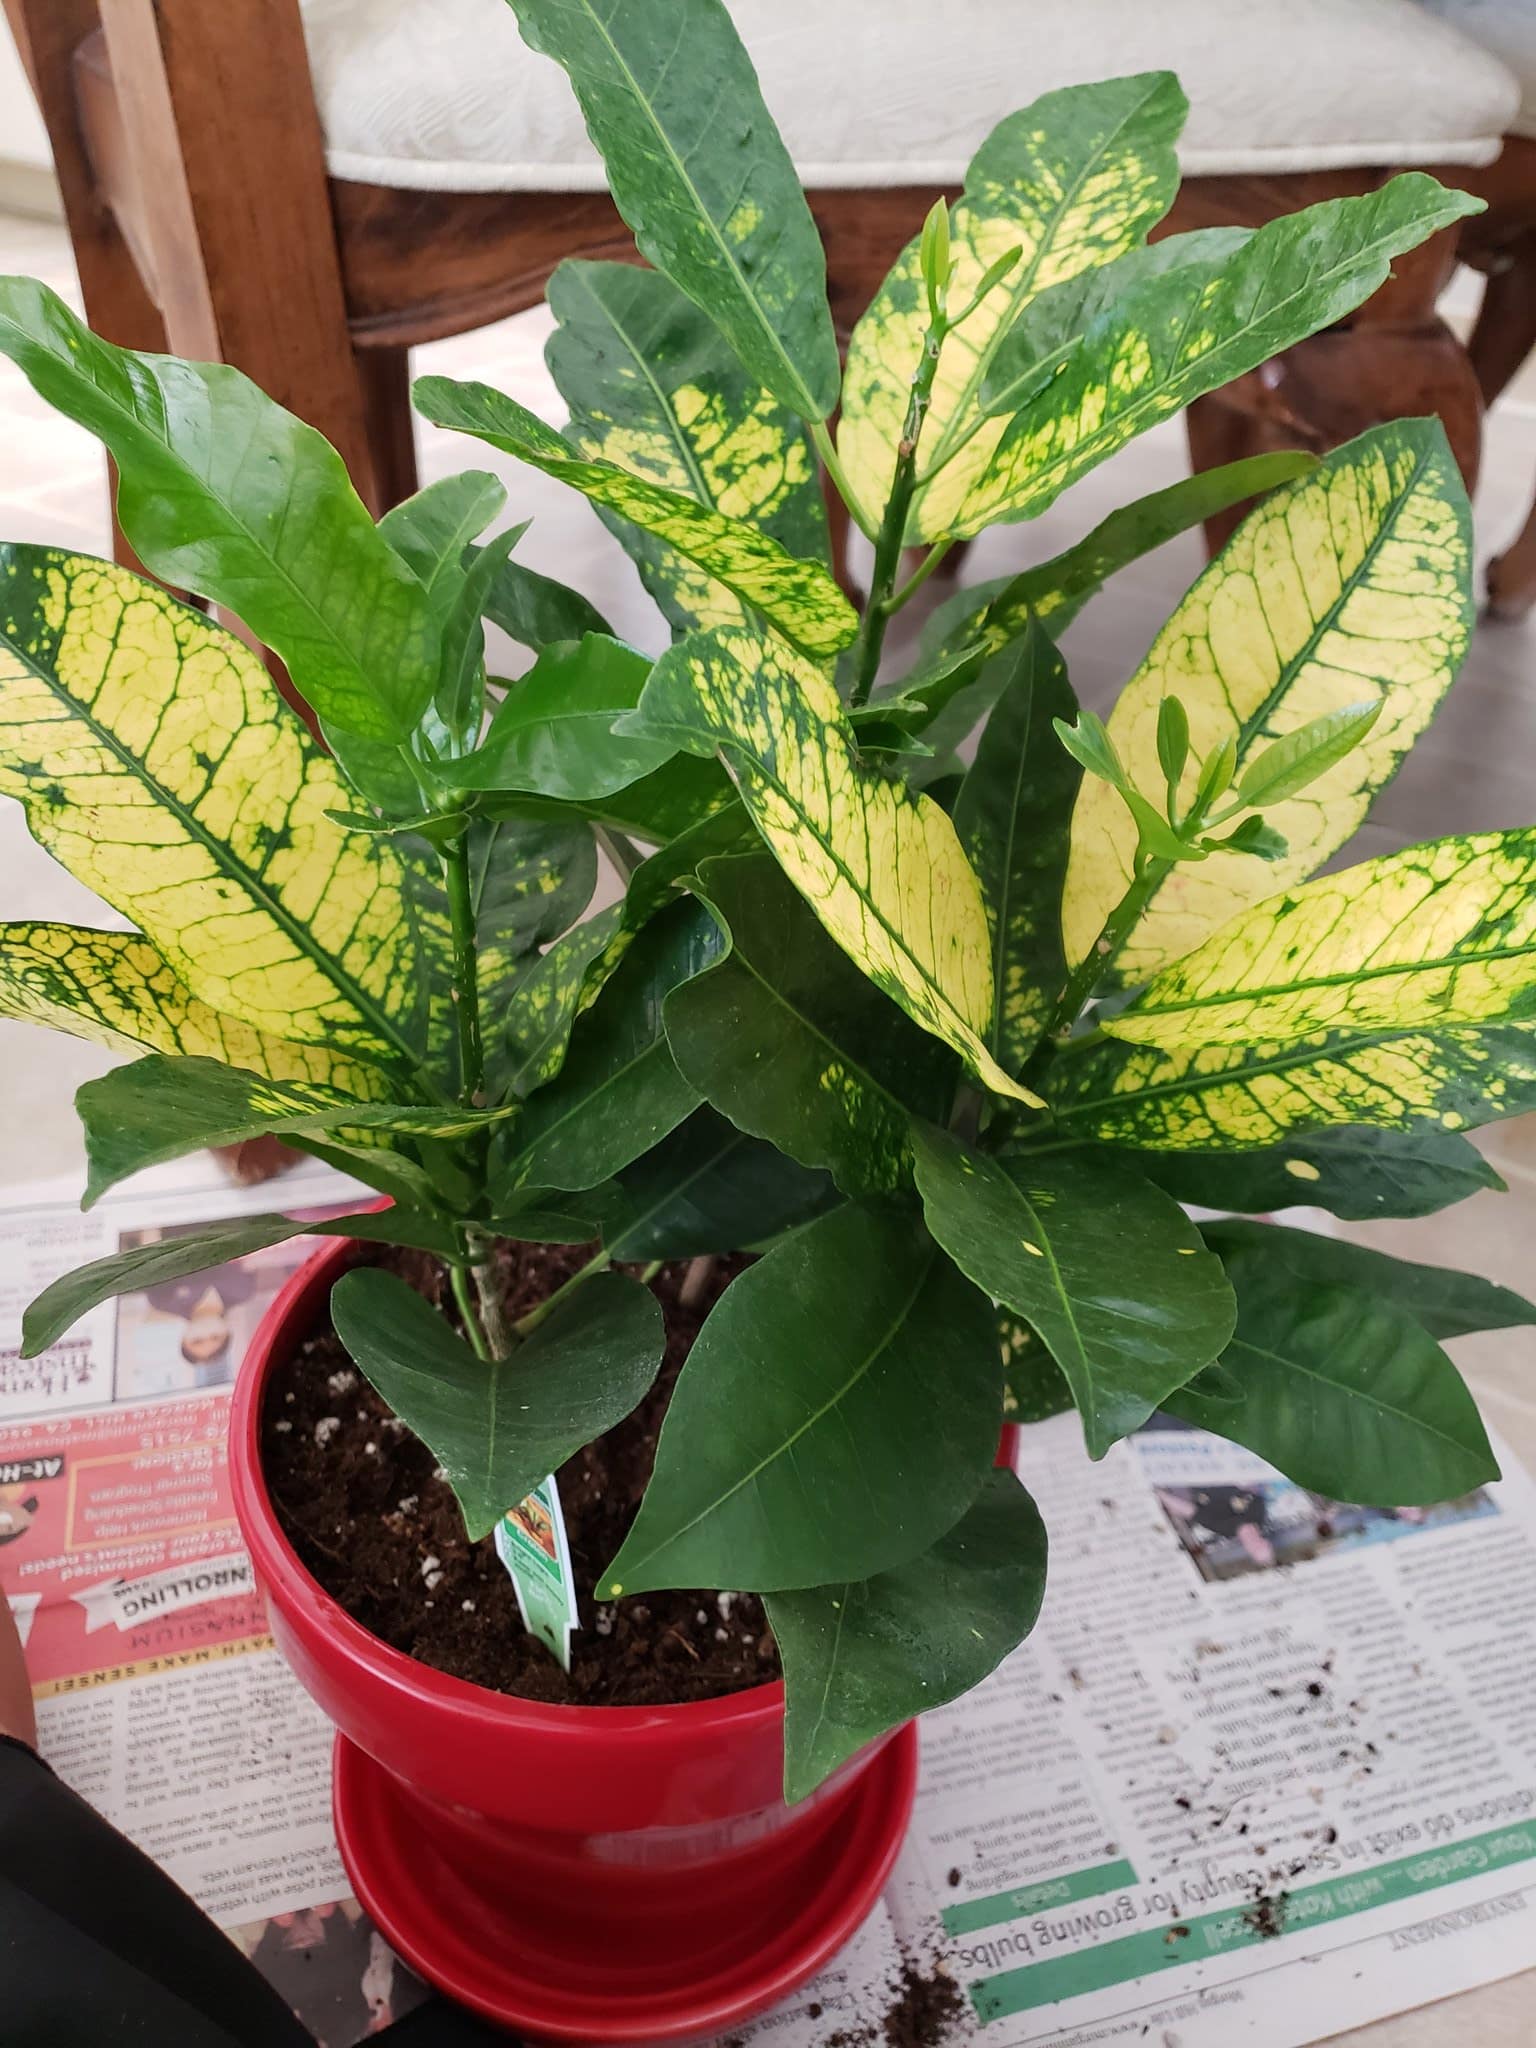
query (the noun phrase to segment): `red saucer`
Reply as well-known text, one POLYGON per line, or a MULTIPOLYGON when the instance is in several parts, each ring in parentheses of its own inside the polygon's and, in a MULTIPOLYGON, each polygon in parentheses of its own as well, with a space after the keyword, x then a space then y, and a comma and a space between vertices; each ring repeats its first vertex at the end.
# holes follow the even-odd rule
POLYGON ((819 1858, 817 1880, 790 1918, 736 1912, 694 1927, 691 1948, 640 1961, 631 1952, 606 1955, 599 1931, 590 1920, 553 1942, 512 1899, 487 1896, 441 1855, 405 1812, 396 1782, 363 1752, 337 1736, 332 1803, 340 1852, 358 1897, 397 1952, 428 1982, 483 2016, 539 2040, 586 2043, 678 2042, 731 2029, 770 2007, 817 1973, 850 1939, 879 1900, 906 1833, 917 1782, 918 1741, 915 1725, 895 1735, 864 1773, 819 1858))

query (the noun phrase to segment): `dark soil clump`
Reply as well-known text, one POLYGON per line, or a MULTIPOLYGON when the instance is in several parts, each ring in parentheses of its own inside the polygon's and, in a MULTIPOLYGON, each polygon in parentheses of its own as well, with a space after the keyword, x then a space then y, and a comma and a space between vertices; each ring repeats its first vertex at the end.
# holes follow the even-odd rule
POLYGON ((958 1981, 940 1966, 922 1967, 909 1957, 891 1984, 889 2005, 877 2021, 840 2030, 829 2038, 823 2048, 939 2048, 956 2036, 969 2009, 958 1981))
MULTIPOLYGON (((560 1468, 558 1480, 577 1583, 582 1629, 574 1639, 571 1674, 522 1625, 513 1585, 489 1538, 469 1544, 456 1502, 430 1451, 406 1430, 355 1367, 326 1321, 269 1380, 263 1415, 262 1463, 279 1520, 305 1566, 349 1614, 384 1642, 447 1674, 496 1690, 543 1702, 588 1705, 654 1704, 721 1697, 778 1678, 781 1666, 757 1596, 663 1591, 598 1606, 592 1589, 621 1546, 650 1475, 658 1432, 675 1378, 706 1315, 744 1259, 720 1259, 688 1301, 682 1299, 689 1261, 666 1265, 653 1283, 667 1319, 667 1353, 656 1384, 636 1413, 560 1468)), ((544 1299, 589 1257, 590 1248, 503 1246, 507 1312, 514 1319, 544 1299)), ((444 1271, 426 1255, 390 1249, 378 1259, 441 1307, 447 1293, 444 1271)))

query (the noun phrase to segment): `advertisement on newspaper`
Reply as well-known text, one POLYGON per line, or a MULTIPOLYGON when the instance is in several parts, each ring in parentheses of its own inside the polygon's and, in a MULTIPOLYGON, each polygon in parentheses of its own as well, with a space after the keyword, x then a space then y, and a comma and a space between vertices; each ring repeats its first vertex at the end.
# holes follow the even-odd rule
MULTIPOLYGON (((921 1784, 911 1832, 886 1900, 837 1963, 778 2010, 731 2037, 804 2048, 877 2048, 926 2013, 930 2039, 1048 2048, 1145 2039, 1187 2048, 1288 2048, 1536 1964, 1536 1486, 1507 1456, 1503 1481, 1433 1509, 1362 1510, 1308 1493, 1234 1445, 1183 1427, 1154 1427, 1090 1465, 1074 1416, 1024 1430, 1018 1464, 1051 1533, 1051 1588, 1036 1632, 976 1693, 923 1719, 921 1784)), ((38 1361, 19 1358, 20 1309, 47 1280, 81 1260, 237 1213, 336 1214, 351 1205, 348 1183, 317 1167, 250 1191, 212 1180, 166 1169, 82 1217, 68 1189, 17 1190, 0 1226, 0 1579, 25 1639, 45 1753, 63 1776, 172 1873, 284 1992, 324 2048, 350 2048, 423 1996, 350 1896, 329 1821, 331 1731, 276 1656, 232 1512, 224 1447, 230 1384, 263 1310, 311 1246, 304 1238, 97 1309, 38 1361)))

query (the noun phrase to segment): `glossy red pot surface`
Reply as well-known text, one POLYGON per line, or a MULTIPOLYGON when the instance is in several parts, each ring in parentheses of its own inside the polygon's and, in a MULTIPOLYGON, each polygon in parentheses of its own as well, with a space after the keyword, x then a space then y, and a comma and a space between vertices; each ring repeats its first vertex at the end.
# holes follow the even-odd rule
POLYGON ((707 1703, 627 1708, 575 1708, 522 1701, 444 1675, 387 1646, 354 1621, 309 1575, 281 1530, 262 1475, 259 1424, 270 1371, 322 1322, 330 1286, 358 1253, 350 1242, 329 1243, 289 1282, 264 1319, 245 1359, 231 1411, 231 1459, 235 1505, 279 1646, 298 1679, 338 1728, 335 1810, 340 1848, 358 1895, 403 1956, 434 1984, 493 2019, 544 2038, 590 2042, 684 2040, 732 2026, 783 1997, 836 1953, 874 1905, 901 1844, 915 1787, 916 1741, 911 1728, 862 1753, 802 1805, 782 1803, 783 1688, 776 1684, 707 1703))

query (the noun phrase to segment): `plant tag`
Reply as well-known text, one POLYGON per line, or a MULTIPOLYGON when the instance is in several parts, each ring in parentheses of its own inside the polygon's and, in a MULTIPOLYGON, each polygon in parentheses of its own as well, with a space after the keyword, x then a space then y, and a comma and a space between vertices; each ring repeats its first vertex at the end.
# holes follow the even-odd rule
POLYGON ((495 1548, 513 1582, 525 1627, 552 1651, 568 1673, 570 1669, 570 1637, 579 1623, 574 1577, 555 1477, 551 1475, 498 1523, 494 1533, 495 1548))

